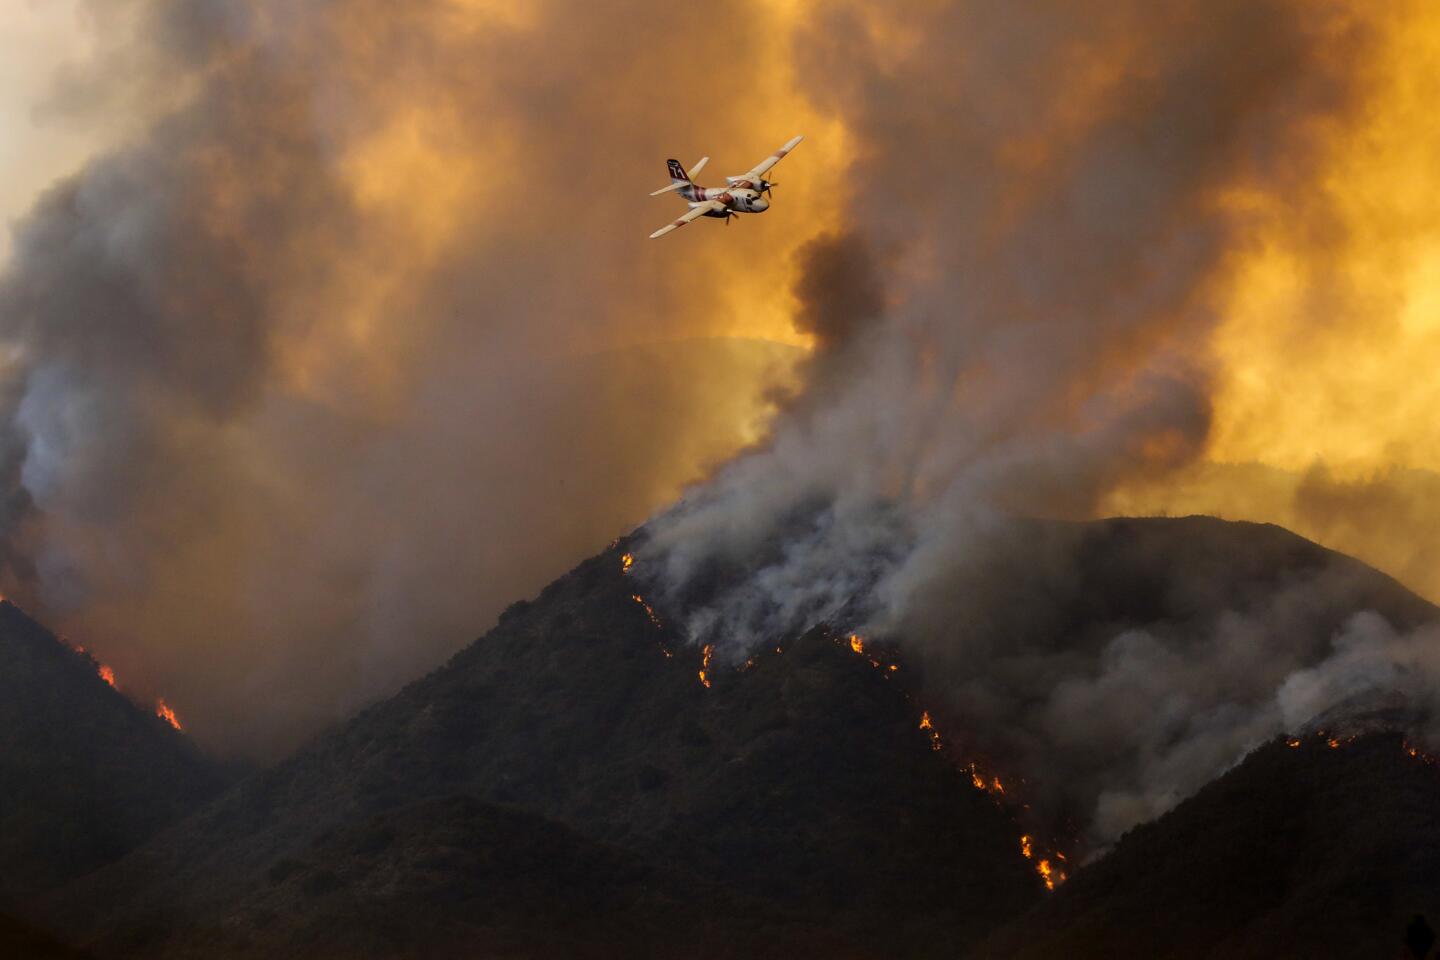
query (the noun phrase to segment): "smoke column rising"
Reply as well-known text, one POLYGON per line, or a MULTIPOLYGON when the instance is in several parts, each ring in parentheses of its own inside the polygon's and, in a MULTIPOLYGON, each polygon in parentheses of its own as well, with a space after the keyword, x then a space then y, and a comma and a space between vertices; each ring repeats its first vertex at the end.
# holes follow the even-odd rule
MULTIPOLYGON (((7 345, 0 422, 5 589, 106 657, 129 682, 165 693, 204 742, 269 756, 442 659, 494 616, 757 440, 765 441, 655 523, 648 559, 678 599, 708 572, 792 531, 775 563, 694 611, 697 634, 725 625, 732 653, 754 637, 829 618, 901 635, 982 675, 997 659, 945 646, 942 585, 984 574, 1020 547, 1012 518, 1191 508, 1288 522, 1404 574, 1428 568, 1406 545, 1440 524, 1422 491, 1440 462, 1426 412, 1434 325, 1425 310, 1437 251, 1425 186, 1440 145, 1415 131, 1437 80, 1425 54, 1440 28, 1423 3, 1170 1, 882 4, 575 2, 129 0, 88 6, 102 42, 90 65, 64 71, 48 108, 83 124, 88 109, 132 117, 125 143, 51 189, 19 227, 0 289, 0 334, 7 345), (739 172, 796 132, 808 139, 779 169, 775 209, 725 230, 703 223, 657 244, 642 241, 676 206, 644 195, 664 182, 662 159, 712 154, 715 176, 739 172), (1282 387, 1297 366, 1302 402, 1282 387)), ((1148 726, 1105 744, 1119 760, 1072 770, 1097 838, 1164 807, 1285 718, 1277 693, 1291 673, 1324 668, 1326 651, 1278 651, 1244 706, 1164 752, 1148 726)), ((1156 703, 1223 675, 1226 657, 1176 654, 1166 638, 1132 636, 1039 693, 1055 702, 1017 730, 1016 754, 1040 767, 1055 724, 1104 692, 1148 682, 1156 703)), ((1215 627, 1211 652, 1255 633, 1215 627)), ((1015 719, 997 702, 995 729, 1015 719)))
MULTIPOLYGON (((0 333, 7 345, 0 438, 6 592, 106 657, 129 686, 164 694, 205 742, 269 755, 415 675, 474 637, 495 614, 634 524, 762 430, 769 386, 786 381, 803 342, 784 318, 789 237, 773 221, 747 225, 749 254, 697 229, 686 247, 641 242, 675 213, 673 199, 649 200, 669 154, 724 149, 735 173, 775 148, 806 115, 788 109, 781 123, 754 108, 717 118, 695 112, 695 102, 725 102, 741 75, 784 97, 788 80, 766 44, 736 46, 727 37, 748 30, 750 7, 632 3, 598 9, 558 3, 193 2, 134 0, 86 7, 102 39, 92 60, 65 69, 46 109, 84 124, 86 109, 133 111, 134 135, 48 191, 14 231, 14 252, 0 285, 0 333)), ((800 224, 828 222, 803 180, 786 197, 800 224)))
MULTIPOLYGON (((1098 846, 1174 804, 1261 742, 1360 692, 1409 676, 1417 706, 1433 708, 1440 685, 1420 642, 1363 618, 1330 641, 1314 611, 1342 594, 1337 583, 1304 582, 1267 609, 1226 611, 1192 638, 1126 631, 1087 651, 985 632, 983 613, 1005 570, 1032 589, 1017 602, 1043 607, 1081 582, 1077 559, 1011 517, 1087 518, 1117 508, 1160 510, 1204 499, 1214 513, 1254 516, 1255 495, 1222 460, 1242 448, 1264 457, 1237 424, 1267 404, 1277 421, 1262 426, 1303 446, 1314 434, 1292 434, 1269 382, 1251 383, 1238 316, 1255 325, 1264 363, 1284 367, 1292 315, 1256 313, 1256 276, 1285 217, 1286 255, 1315 271, 1338 269, 1305 304, 1307 331, 1338 345, 1375 318, 1364 276, 1343 273, 1357 227, 1327 185, 1353 134, 1394 104, 1382 63, 1420 7, 1378 14, 1360 4, 1271 2, 1057 4, 939 4, 900 19, 860 3, 825 7, 796 48, 821 105, 841 114, 861 150, 849 179, 859 185, 845 233, 819 241, 797 286, 808 328, 827 332, 805 370, 811 390, 777 418, 767 447, 740 459, 657 521, 645 555, 672 605, 696 605, 688 625, 697 638, 739 651, 759 639, 822 621, 900 638, 928 659, 927 681, 977 727, 975 738, 1029 777, 1049 780, 1098 846)), ((1278 491, 1261 519, 1356 515, 1321 470, 1298 487, 1285 476, 1298 461, 1281 459, 1253 465, 1278 491)), ((1362 436, 1363 402, 1334 421, 1362 436)), ((1327 436, 1302 410, 1292 426, 1327 436)), ((1383 414, 1378 421, 1398 436, 1409 424, 1383 414)), ((1347 450, 1376 465, 1374 445, 1347 450)), ((1317 348, 1288 355, 1316 364, 1317 348)))

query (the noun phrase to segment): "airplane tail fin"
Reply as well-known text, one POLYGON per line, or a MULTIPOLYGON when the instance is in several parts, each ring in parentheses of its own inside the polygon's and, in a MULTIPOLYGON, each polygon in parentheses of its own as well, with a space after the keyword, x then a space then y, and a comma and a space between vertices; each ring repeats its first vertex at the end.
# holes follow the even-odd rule
MULTIPOLYGON (((695 185, 678 160, 670 158, 667 162, 671 181, 670 185, 653 192, 650 196, 656 196, 673 191, 686 189, 695 185)), ((698 173, 705 166, 709 159, 708 155, 700 159, 692 169, 691 173, 698 173)))

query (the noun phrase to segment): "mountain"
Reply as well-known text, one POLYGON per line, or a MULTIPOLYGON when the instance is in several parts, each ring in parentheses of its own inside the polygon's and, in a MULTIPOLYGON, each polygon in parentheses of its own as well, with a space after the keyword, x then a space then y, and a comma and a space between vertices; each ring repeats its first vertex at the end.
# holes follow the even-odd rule
POLYGON ((1440 764, 1412 748, 1400 734, 1326 732, 1270 742, 1166 815, 1127 834, 1106 857, 1086 868, 1045 903, 1018 920, 973 955, 990 959, 1141 957, 1169 960, 1188 958, 1398 958, 1407 926, 1416 914, 1440 920, 1440 764))
MULTIPOLYGON (((684 643, 666 609, 654 609, 624 558, 629 542, 619 542, 504 614, 495 628, 436 670, 268 771, 256 774, 121 859, 47 896, 31 916, 104 958, 735 957, 1097 956, 1069 928, 1109 930, 1105 955, 1168 955, 1167 929, 1206 955, 1240 955, 1292 939, 1310 911, 1377 884, 1393 910, 1364 913, 1349 944, 1383 936, 1429 881, 1398 880, 1409 849, 1398 842, 1427 816, 1429 770, 1374 733, 1336 751, 1271 745, 1048 895, 1020 843, 1027 812, 975 784, 926 711, 944 700, 942 658, 899 647, 856 650, 826 627, 776 639, 741 665, 722 664, 684 643), (1326 849, 1329 804, 1379 810, 1395 830, 1354 836, 1326 849), (1375 751, 1378 776, 1344 787, 1323 783, 1328 764, 1358 763, 1375 751), (1251 904, 1280 901, 1296 922, 1272 923, 1251 904), (1182 863, 1202 881, 1153 872, 1155 863, 1182 863)), ((1035 525, 975 583, 958 589, 955 628, 1087 656, 1117 631, 1140 627, 1184 641, 1238 611, 1284 606, 1283 624, 1321 651, 1337 626, 1359 610, 1376 610, 1401 629, 1438 618, 1436 609, 1377 572, 1274 527, 1191 518, 1035 525)), ((964 711, 942 707, 933 720, 943 732, 964 711)))
POLYGON ((0 602, 0 906, 14 903, 115 860, 221 791, 224 778, 181 733, 137 706, 99 677, 94 660, 69 648, 10 602, 0 602))
POLYGON ((45 918, 104 956, 436 956, 456 942, 505 942, 495 955, 564 956, 585 930, 597 955, 718 957, 952 955, 957 935, 976 936, 1039 899, 1043 884, 1021 856, 1016 822, 933 747, 905 687, 821 629, 758 655, 751 669, 704 668, 702 652, 685 647, 669 623, 636 600, 617 548, 585 562, 530 602, 512 606, 493 630, 436 671, 273 769, 254 777, 139 851, 65 892, 45 918), (515 910, 477 921, 474 905, 515 903, 515 910), (416 922, 401 920, 421 901, 429 905, 416 922), (476 922, 491 932, 471 938, 476 922))

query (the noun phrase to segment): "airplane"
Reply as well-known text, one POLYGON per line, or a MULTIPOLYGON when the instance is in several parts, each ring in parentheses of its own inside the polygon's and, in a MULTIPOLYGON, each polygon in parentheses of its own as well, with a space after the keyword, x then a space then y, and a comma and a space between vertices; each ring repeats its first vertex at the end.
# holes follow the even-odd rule
POLYGON ((659 238, 701 217, 723 218, 727 226, 732 216, 742 213, 763 213, 770 205, 765 197, 776 184, 763 177, 803 140, 803 136, 795 136, 774 153, 742 175, 725 178, 727 187, 704 188, 692 181, 691 175, 698 174, 710 158, 705 156, 687 173, 677 159, 667 160, 672 184, 651 193, 652 197, 675 191, 689 203, 690 210, 678 219, 651 234, 650 239, 659 238))

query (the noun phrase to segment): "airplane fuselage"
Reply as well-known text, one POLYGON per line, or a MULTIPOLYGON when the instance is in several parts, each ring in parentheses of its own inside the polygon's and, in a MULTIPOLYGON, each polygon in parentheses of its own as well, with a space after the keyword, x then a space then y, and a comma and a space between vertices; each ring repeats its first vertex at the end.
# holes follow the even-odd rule
POLYGON ((705 214, 705 216, 723 219, 732 214, 747 213, 761 213, 768 209, 769 203, 757 190, 737 186, 708 188, 697 185, 693 185, 677 191, 692 206, 710 201, 718 201, 726 205, 724 210, 718 210, 705 214))

